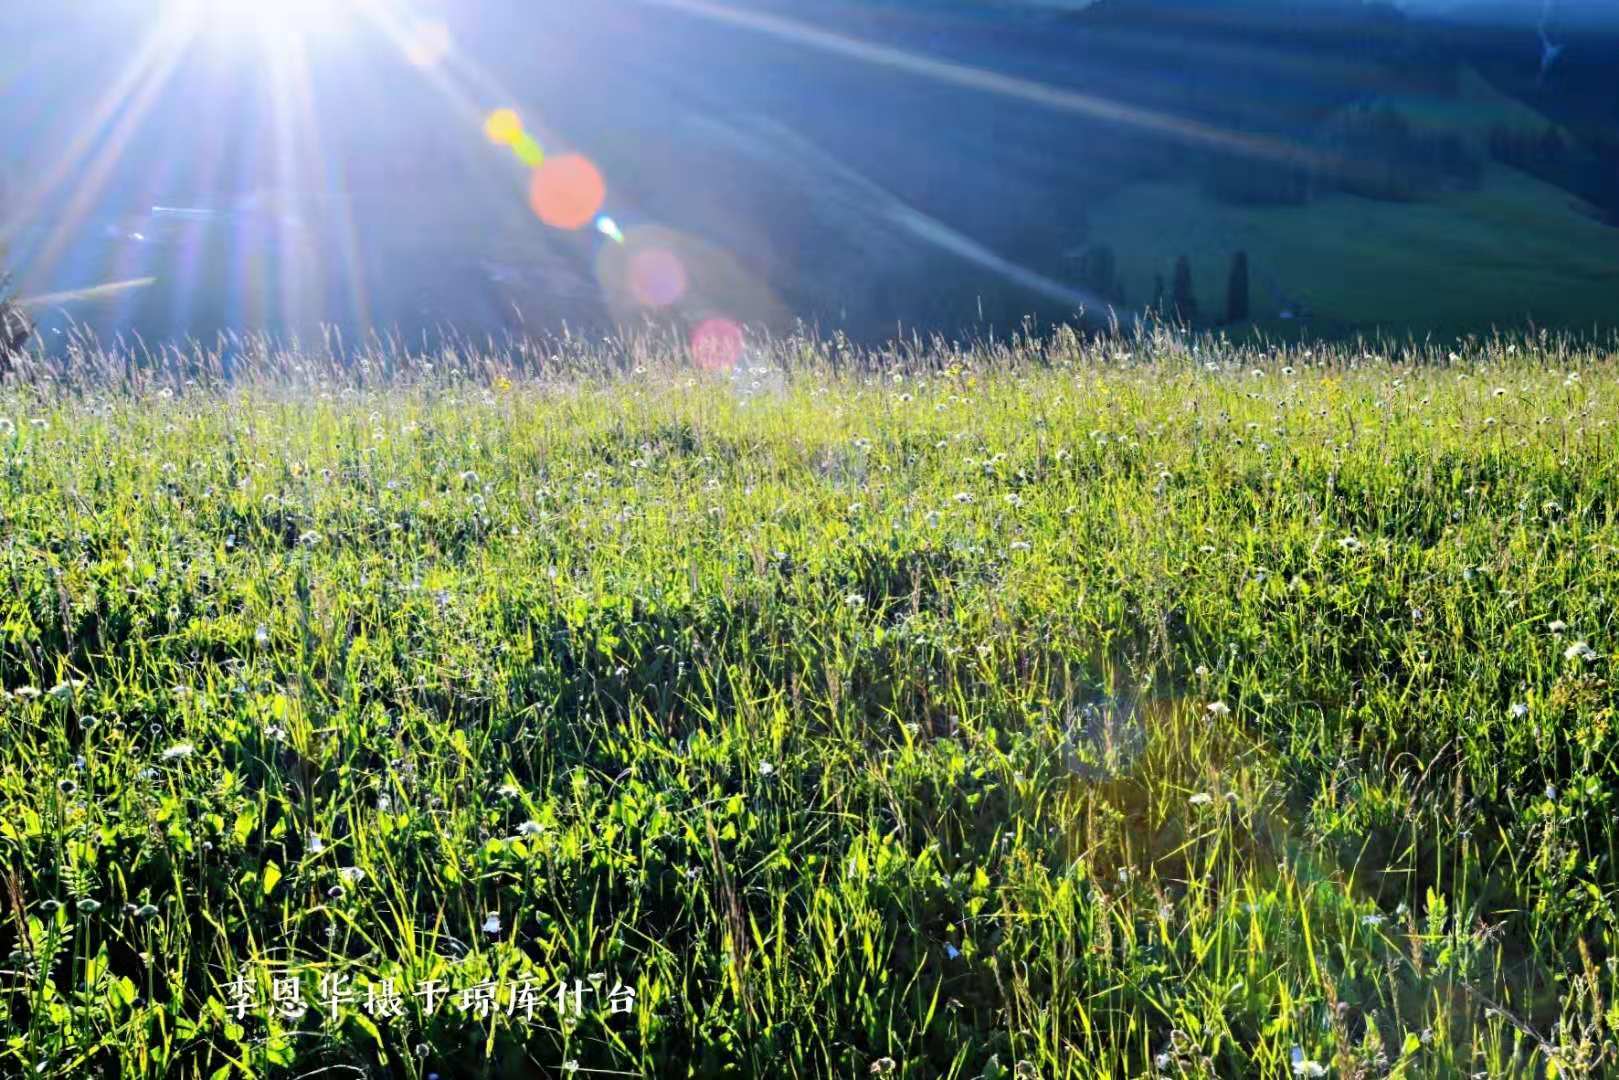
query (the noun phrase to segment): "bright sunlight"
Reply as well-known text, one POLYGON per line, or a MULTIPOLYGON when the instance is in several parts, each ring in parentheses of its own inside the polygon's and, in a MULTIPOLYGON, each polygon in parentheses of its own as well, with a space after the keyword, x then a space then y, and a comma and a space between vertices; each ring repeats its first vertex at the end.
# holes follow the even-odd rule
POLYGON ((272 51, 303 46, 311 42, 336 38, 352 29, 361 4, 353 0, 170 0, 171 22, 177 32, 189 37, 207 38, 221 45, 235 46, 254 44, 272 51))

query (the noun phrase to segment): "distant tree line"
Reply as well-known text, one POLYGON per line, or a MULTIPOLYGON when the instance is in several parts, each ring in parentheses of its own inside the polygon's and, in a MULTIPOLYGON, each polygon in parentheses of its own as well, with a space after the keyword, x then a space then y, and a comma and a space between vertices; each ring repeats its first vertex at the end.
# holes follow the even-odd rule
POLYGON ((1609 224, 1619 225, 1619 140, 1611 137, 1586 148, 1568 138, 1558 126, 1549 124, 1540 132, 1501 125, 1492 128, 1488 142, 1490 154, 1493 159, 1581 197, 1598 207, 1609 224))
MULTIPOLYGON (((1296 155, 1224 151, 1207 155, 1199 172, 1205 189, 1214 198, 1233 205, 1302 205, 1329 193, 1342 192, 1382 201, 1413 202, 1447 191, 1478 189, 1487 159, 1458 133, 1417 129, 1393 107, 1382 106, 1345 112, 1308 145, 1300 143, 1296 155)), ((1487 137, 1487 158, 1522 171, 1576 195, 1597 207, 1609 224, 1619 225, 1619 134, 1578 143, 1550 124, 1539 130, 1496 125, 1487 137)))
MULTIPOLYGON (((1217 313, 1212 319, 1207 317, 1196 296, 1190 259, 1184 254, 1176 259, 1169 282, 1160 274, 1155 275, 1153 295, 1148 308, 1157 315, 1190 325, 1205 325, 1211 322, 1232 325, 1247 322, 1252 318, 1249 258, 1245 251, 1238 251, 1232 257, 1228 275, 1226 300, 1222 320, 1217 313)), ((1118 275, 1115 255, 1111 247, 1102 243, 1087 249, 1080 258, 1080 279, 1088 289, 1113 306, 1122 308, 1128 304, 1126 292, 1118 275)))
MULTIPOLYGON (((1159 289, 1160 297, 1156 305, 1165 314, 1171 315, 1181 322, 1195 325, 1201 321, 1201 310, 1195 295, 1190 259, 1184 254, 1176 259, 1167 305, 1163 302, 1161 278, 1159 289)), ((1228 274, 1226 300, 1223 323, 1228 326, 1248 322, 1251 316, 1249 259, 1246 251, 1238 251, 1232 257, 1228 274)))
POLYGON ((1389 201, 1413 201, 1443 190, 1475 190, 1481 183, 1484 163, 1455 132, 1417 131, 1395 108, 1354 109, 1339 117, 1327 139, 1328 165, 1334 186, 1351 194, 1389 201))
POLYGON ((1489 138, 1489 148, 1492 157, 1496 160, 1530 173, 1549 177, 1563 175, 1570 162, 1570 148, 1557 126, 1548 124, 1543 131, 1538 132, 1498 125, 1492 128, 1489 138))
MULTIPOLYGON (((1295 153, 1253 152, 1244 148, 1217 152, 1207 158, 1201 174, 1206 191, 1221 201, 1241 205, 1301 205, 1328 193, 1342 192, 1385 201, 1412 202, 1442 191, 1475 189, 1480 185, 1485 162, 1458 133, 1418 130, 1392 106, 1345 110, 1313 138, 1294 140, 1295 153)), ((1271 144, 1287 145, 1288 138, 1274 137, 1271 144)))

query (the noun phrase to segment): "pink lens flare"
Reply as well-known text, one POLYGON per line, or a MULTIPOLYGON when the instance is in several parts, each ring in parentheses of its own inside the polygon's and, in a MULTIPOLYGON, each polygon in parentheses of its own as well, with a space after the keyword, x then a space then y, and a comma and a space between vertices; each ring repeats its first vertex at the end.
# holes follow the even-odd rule
POLYGON ((713 317, 700 322, 691 332, 691 348, 694 360, 699 367, 707 371, 730 371, 741 360, 745 349, 744 331, 736 322, 724 317, 713 317))

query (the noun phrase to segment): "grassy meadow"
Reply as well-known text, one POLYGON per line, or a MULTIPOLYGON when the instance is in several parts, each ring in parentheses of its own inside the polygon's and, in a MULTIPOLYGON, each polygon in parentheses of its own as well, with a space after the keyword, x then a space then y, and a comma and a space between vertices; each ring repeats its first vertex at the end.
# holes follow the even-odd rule
POLYGON ((227 384, 216 357, 79 355, 17 370, 0 391, 0 1076, 64 1077, 637 1076, 1052 1078, 1107 1076, 1568 1077, 1619 1071, 1619 743, 1613 682, 1619 633, 1619 369, 1614 349, 1508 338, 1449 348, 1242 345, 1172 337, 1091 343, 1062 330, 1047 337, 859 352, 838 341, 763 342, 731 373, 701 372, 656 342, 449 350, 424 358, 376 348, 350 368, 316 354, 252 354, 227 384))

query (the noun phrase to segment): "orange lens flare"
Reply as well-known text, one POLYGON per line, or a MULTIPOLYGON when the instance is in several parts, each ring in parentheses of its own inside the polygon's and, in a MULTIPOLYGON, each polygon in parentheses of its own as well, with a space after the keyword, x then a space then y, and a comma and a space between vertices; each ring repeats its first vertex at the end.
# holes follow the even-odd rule
POLYGON ((568 154, 548 159, 534 172, 530 188, 530 206, 541 220, 552 227, 573 231, 585 228, 593 222, 606 200, 606 185, 601 173, 591 161, 579 154, 568 154))

